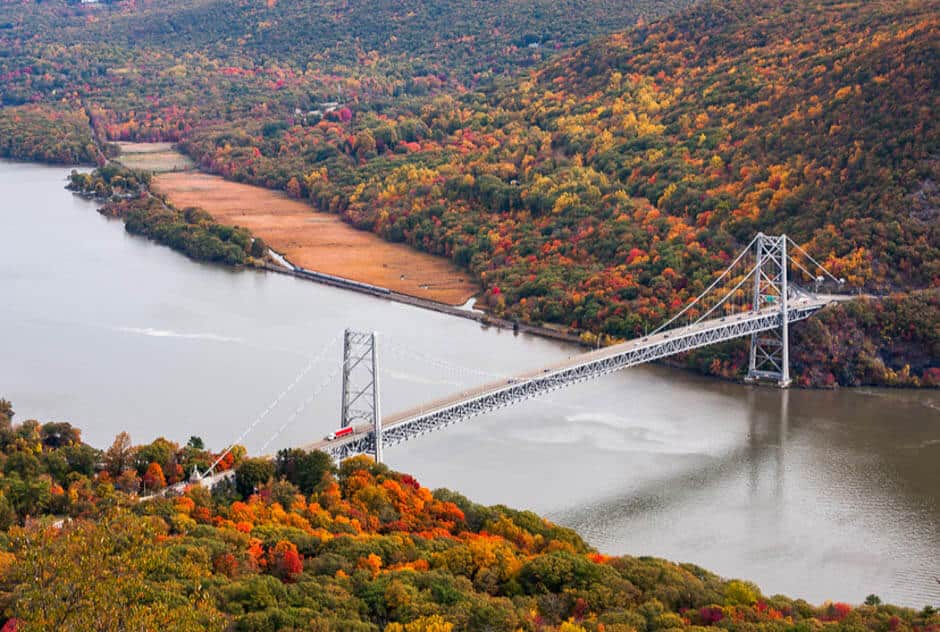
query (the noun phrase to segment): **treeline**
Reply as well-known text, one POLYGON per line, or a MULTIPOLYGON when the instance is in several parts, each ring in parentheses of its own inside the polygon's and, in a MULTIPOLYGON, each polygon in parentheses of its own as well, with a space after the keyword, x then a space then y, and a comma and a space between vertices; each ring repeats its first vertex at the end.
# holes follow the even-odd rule
POLYGON ((237 266, 264 260, 268 250, 262 239, 253 237, 248 229, 219 224, 204 210, 193 207, 179 210, 161 198, 150 194, 147 188, 151 175, 111 164, 89 173, 72 172, 68 187, 76 192, 94 195, 105 202, 99 213, 123 219, 128 233, 144 236, 174 249, 198 261, 237 266))
POLYGON ((196 260, 229 265, 241 265, 251 262, 252 258, 263 259, 267 253, 267 248, 261 239, 252 237, 247 229, 217 224, 208 213, 198 208, 175 209, 157 197, 147 196, 128 201, 112 202, 101 209, 104 214, 122 218, 129 233, 145 236, 170 247, 196 260))
MULTIPOLYGON (((67 422, 39 422, 33 419, 14 424, 15 411, 11 402, 0 398, 0 531, 45 515, 75 518, 97 516, 101 501, 115 501, 114 492, 147 494, 188 479, 194 468, 203 473, 217 460, 217 455, 207 450, 199 437, 193 437, 182 447, 162 437, 146 445, 133 445, 128 433, 120 433, 106 450, 97 449, 83 442, 80 430, 67 422)), ((244 447, 237 447, 216 465, 216 471, 224 471, 239 463, 245 453, 244 447)))
MULTIPOLYGON (((211 490, 196 485, 175 496, 139 502, 117 486, 106 468, 90 476, 72 471, 60 496, 85 500, 81 512, 62 513, 53 505, 34 512, 29 521, 16 520, 0 530, 0 620, 5 630, 176 629, 260 631, 279 630, 426 632, 465 630, 569 632, 638 632, 681 631, 778 632, 785 630, 936 632, 940 627, 940 614, 929 606, 920 611, 885 605, 873 594, 861 606, 830 602, 818 607, 782 596, 767 596, 748 581, 722 579, 700 567, 645 557, 610 557, 592 550, 574 533, 527 512, 478 505, 449 490, 428 491, 413 478, 358 456, 336 467, 325 454, 282 450, 275 462, 243 458, 236 469, 236 484, 211 490)), ((24 457, 47 459, 79 440, 54 445, 33 438, 3 448, 5 463, 24 457)), ((172 453, 160 447, 121 458, 121 463, 140 463, 172 453)), ((50 479, 52 475, 39 469, 30 481, 50 479)))
POLYGON ((99 157, 87 118, 81 109, 63 109, 42 105, 24 105, 18 107, 0 108, 0 157, 60 164, 97 164, 99 157))

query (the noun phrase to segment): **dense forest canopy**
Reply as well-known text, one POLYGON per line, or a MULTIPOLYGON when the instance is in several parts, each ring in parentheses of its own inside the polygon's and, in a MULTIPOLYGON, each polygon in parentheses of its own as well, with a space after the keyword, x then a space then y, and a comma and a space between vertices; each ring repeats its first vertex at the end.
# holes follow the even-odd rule
MULTIPOLYGON (((232 179, 280 189, 386 238, 452 259, 475 274, 485 289, 481 303, 500 316, 619 338, 638 336, 697 295, 755 232, 788 233, 854 289, 880 294, 936 289, 940 281, 940 143, 936 113, 940 108, 940 4, 935 0, 880 2, 809 0, 711 0, 686 7, 683 3, 525 2, 426 3, 178 1, 84 5, 59 2, 6 2, 0 5, 0 79, 3 87, 0 125, 18 130, 2 149, 8 155, 83 158, 90 138, 77 132, 27 133, 29 129, 76 129, 41 120, 89 121, 99 144, 114 140, 174 140, 205 169, 232 179)), ((867 329, 882 384, 907 371, 903 384, 933 383, 939 358, 909 360, 867 329)), ((935 348, 936 299, 926 298, 923 312, 899 335, 911 347, 935 348)), ((839 349, 808 349, 833 358, 839 349)), ((877 321, 871 314, 842 324, 877 321)))
POLYGON ((609 557, 591 549, 575 532, 555 525, 530 512, 480 506, 453 491, 424 489, 414 478, 359 456, 336 466, 326 454, 283 449, 274 460, 250 458, 238 450, 224 464, 235 468, 234 483, 209 490, 197 484, 170 495, 140 498, 180 478, 189 466, 205 468, 214 456, 196 436, 182 446, 163 438, 136 447, 123 432, 105 452, 83 443, 80 430, 64 422, 15 421, 13 404, 0 398, 0 627, 5 631, 166 629, 170 630, 447 632, 458 630, 549 632, 780 632, 790 630, 845 632, 939 632, 940 613, 931 606, 918 610, 885 605, 873 594, 860 606, 831 602, 816 606, 780 595, 768 596, 748 581, 723 579, 699 567, 645 557, 609 557))
POLYGON ((83 4, 58 0, 14 2, 0 2, 0 78, 5 84, 3 103, 91 96, 118 118, 147 113, 182 114, 173 107, 188 108, 188 119, 227 118, 238 108, 243 115, 257 106, 290 111, 297 107, 313 108, 321 101, 370 99, 407 94, 426 94, 445 86, 461 90, 494 76, 515 72, 598 35, 633 25, 637 20, 652 19, 689 4, 691 0, 643 0, 623 4, 596 0, 524 0, 516 2, 464 1, 320 0, 316 2, 217 0, 83 4))

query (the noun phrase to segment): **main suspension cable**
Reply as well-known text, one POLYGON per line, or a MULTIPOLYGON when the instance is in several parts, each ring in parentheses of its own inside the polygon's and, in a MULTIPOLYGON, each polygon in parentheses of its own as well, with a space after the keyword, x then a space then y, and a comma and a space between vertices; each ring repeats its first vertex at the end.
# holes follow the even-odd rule
POLYGON ((299 414, 303 412, 312 401, 319 396, 322 391, 334 381, 342 368, 341 364, 340 366, 332 371, 324 381, 320 383, 314 391, 293 411, 289 417, 264 443, 258 451, 263 454, 269 445, 289 426, 293 423, 299 414))
POLYGON ((728 274, 741 259, 749 253, 751 248, 760 235, 754 237, 729 266, 703 291, 690 303, 678 313, 655 329, 650 335, 657 333, 669 325, 684 314, 695 305, 713 289, 717 286, 720 281, 728 274))
POLYGON ((240 444, 255 427, 263 421, 300 382, 340 339, 342 335, 336 335, 312 358, 308 362, 295 377, 288 387, 283 390, 245 429, 216 459, 203 474, 202 477, 210 474, 214 469, 232 450, 235 446, 240 444))

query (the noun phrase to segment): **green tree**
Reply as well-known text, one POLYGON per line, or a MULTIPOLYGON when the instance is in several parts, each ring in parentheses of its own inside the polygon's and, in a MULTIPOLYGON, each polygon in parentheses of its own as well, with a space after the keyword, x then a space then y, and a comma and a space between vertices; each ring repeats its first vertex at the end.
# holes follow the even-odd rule
POLYGON ((13 437, 12 426, 12 421, 14 414, 12 403, 8 400, 0 398, 0 449, 5 449, 7 445, 11 442, 13 437))
POLYGON ((177 445, 162 437, 155 439, 152 443, 138 448, 136 458, 136 465, 139 474, 143 475, 151 463, 157 463, 164 467, 171 463, 177 451, 177 445))
POLYGON ((102 459, 102 452, 84 443, 70 445, 58 450, 67 460, 70 471, 88 477, 92 477, 95 473, 98 464, 102 459))
POLYGON ((10 425, 15 414, 11 402, 3 398, 0 398, 0 427, 6 426, 10 425))
POLYGON ((187 443, 187 447, 193 448, 197 450, 204 450, 205 448, 204 442, 202 438, 197 436, 191 436, 187 443))
POLYGON ((275 472, 278 477, 283 477, 299 488, 302 493, 309 495, 317 488, 326 473, 333 471, 333 462, 331 457, 322 451, 313 451, 307 452, 301 449, 285 449, 278 452, 275 461, 275 472))
POLYGON ((81 434, 79 429, 73 427, 70 423, 64 422, 49 422, 42 425, 41 430, 41 440, 44 447, 56 449, 69 445, 81 443, 81 434))
POLYGON ((255 492, 257 488, 265 484, 271 480, 275 473, 275 467, 274 463, 267 459, 261 458, 250 458, 242 461, 236 469, 235 477, 236 489, 241 496, 246 498, 255 492))

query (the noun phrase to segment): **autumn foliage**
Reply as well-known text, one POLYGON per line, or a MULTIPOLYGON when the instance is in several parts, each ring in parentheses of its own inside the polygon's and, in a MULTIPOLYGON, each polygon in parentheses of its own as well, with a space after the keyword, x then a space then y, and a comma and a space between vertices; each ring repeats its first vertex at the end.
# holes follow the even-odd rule
MULTIPOLYGON (((705 1, 656 21, 683 3, 551 3, 454 3, 449 11, 434 12, 424 3, 329 3, 315 19, 290 2, 255 3, 215 0, 193 10, 174 0, 154 6, 113 2, 107 13, 75 5, 6 3, 0 9, 0 46, 10 54, 0 58, 3 97, 13 147, 34 146, 45 136, 29 129, 77 130, 85 119, 101 140, 173 140, 204 169, 228 178, 279 189, 384 237, 447 258, 472 272, 485 289, 478 303, 499 316, 586 333, 587 341, 634 337, 654 327, 699 293, 757 231, 789 234, 853 289, 881 294, 935 288, 940 277, 937 165, 937 10, 932 0, 893 3, 759 0, 705 1), (288 32, 324 46, 290 46, 288 32), (343 27, 359 34, 334 46, 343 27), (576 48, 588 35, 618 31, 576 48)), ((886 369, 846 376, 795 369, 802 384, 927 384, 939 366, 896 355, 867 326, 855 331, 886 369)), ((192 229, 157 205, 136 210, 137 228, 201 259, 231 262, 244 261, 246 244, 197 240, 192 229)), ((734 348, 707 365, 710 372, 735 374, 739 366, 734 348)), ((85 142, 53 140, 56 155, 85 142)), ((42 156, 43 152, 15 149, 7 153, 42 156)))
MULTIPOLYGON (((0 560, 5 566, 0 586, 0 608, 16 630, 42 629, 55 616, 60 629, 91 629, 113 620, 137 630, 169 625, 172 629, 242 630, 246 629, 440 631, 468 629, 586 632, 724 629, 730 632, 776 632, 784 628, 883 629, 893 632, 937 632, 940 615, 889 606, 830 603, 817 607, 781 596, 765 597, 755 585, 739 580, 726 581, 698 567, 649 558, 613 557, 596 553, 575 534, 533 514, 500 507, 482 507, 449 490, 426 490, 410 475, 397 473, 362 456, 335 467, 314 463, 321 476, 307 494, 268 468, 268 478, 246 497, 239 496, 233 487, 210 491, 195 485, 177 496, 130 504, 101 479, 85 516, 52 528, 40 522, 6 528, 0 560), (65 590, 53 578, 80 578, 80 591, 65 590), (34 571, 40 560, 49 573, 36 583, 34 571)), ((285 451, 281 465, 296 476, 299 451, 285 451)))
POLYGON ((292 630, 474 630, 604 632, 628 629, 701 632, 699 625, 734 632, 780 632, 781 626, 811 629, 827 624, 836 632, 869 629, 891 632, 939 632, 940 615, 928 608, 921 612, 884 605, 873 595, 863 607, 830 602, 818 608, 781 596, 768 597, 748 581, 724 580, 696 566, 648 558, 614 557, 592 550, 577 534, 529 512, 477 505, 453 491, 425 489, 412 475, 395 472, 361 455, 336 466, 325 454, 283 449, 273 461, 247 458, 237 449, 235 477, 211 490, 195 483, 138 501, 135 486, 123 492, 115 483, 130 473, 149 489, 172 464, 197 463, 212 456, 195 436, 183 448, 163 438, 135 447, 123 432, 104 454, 82 442, 79 430, 66 423, 13 422, 13 404, 0 398, 0 626, 21 631, 111 629, 292 630))

